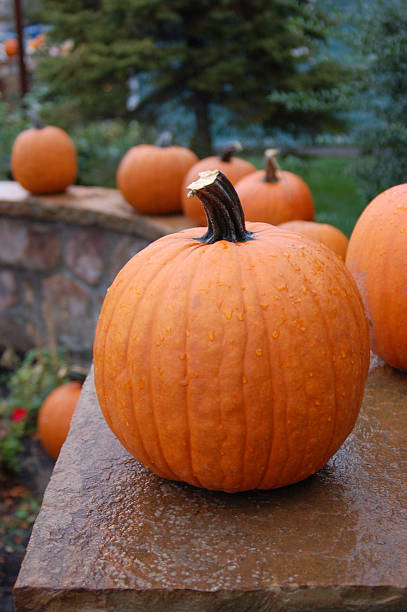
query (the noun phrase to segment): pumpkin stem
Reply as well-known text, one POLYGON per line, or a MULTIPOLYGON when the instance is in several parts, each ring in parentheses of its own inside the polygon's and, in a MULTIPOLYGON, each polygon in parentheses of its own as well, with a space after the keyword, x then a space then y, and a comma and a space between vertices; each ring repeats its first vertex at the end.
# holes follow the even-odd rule
POLYGON ((253 233, 246 230, 243 210, 238 196, 232 184, 226 176, 220 170, 209 170, 204 172, 199 173, 200 178, 189 185, 188 197, 197 196, 203 204, 208 222, 208 229, 206 233, 196 240, 210 244, 223 240, 231 242, 244 242, 252 239, 253 233))
POLYGON ((243 149, 242 145, 237 141, 231 143, 221 150, 218 155, 220 161, 225 162, 230 162, 232 157, 235 153, 241 152, 243 149))
POLYGON ((172 133, 169 131, 163 131, 157 139, 155 143, 155 146, 162 147, 168 147, 172 145, 172 133))
POLYGON ((277 172, 280 168, 276 158, 280 150, 271 148, 265 151, 265 176, 264 181, 271 183, 277 182, 278 180, 277 172))

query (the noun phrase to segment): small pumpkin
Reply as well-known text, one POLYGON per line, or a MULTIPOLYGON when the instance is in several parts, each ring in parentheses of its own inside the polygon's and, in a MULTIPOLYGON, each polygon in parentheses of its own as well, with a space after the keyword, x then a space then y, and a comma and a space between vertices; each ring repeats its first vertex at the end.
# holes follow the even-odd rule
POLYGON ((13 38, 11 39, 6 39, 4 42, 4 50, 6 54, 8 57, 12 57, 17 55, 19 51, 19 47, 18 40, 13 38))
POLYGON ((27 190, 34 194, 45 194, 62 192, 75 182, 77 174, 77 156, 75 146, 68 134, 59 127, 50 126, 39 129, 32 128, 25 130, 19 134, 13 144, 11 155, 11 169, 14 179, 27 190))
POLYGON ((264 222, 277 225, 287 221, 300 219, 305 220, 313 220, 315 214, 313 197, 309 188, 302 178, 293 173, 280 169, 276 157, 278 153, 278 149, 268 149, 265 153, 265 169, 258 171, 240 180, 236 185, 236 189, 242 204, 246 219, 250 221, 264 222))
POLYGON ((190 169, 184 178, 181 190, 181 199, 184 212, 187 216, 199 225, 204 226, 207 222, 205 211, 198 197, 188 197, 188 191, 187 186, 193 181, 197 179, 200 173, 209 170, 218 169, 226 175, 234 186, 240 179, 256 170, 255 166, 249 162, 243 159, 233 156, 243 148, 239 142, 233 142, 223 149, 218 156, 209 156, 199 161, 193 166, 190 169))
POLYGON ((361 293, 370 322, 370 338, 372 351, 392 367, 402 370, 407 370, 407 183, 390 188, 380 194, 370 202, 357 221, 350 238, 346 259, 346 264, 354 277, 361 293))
POLYGON ((299 233, 325 245, 336 253, 343 260, 345 260, 348 243, 348 239, 344 233, 333 225, 319 222, 299 220, 285 222, 279 225, 280 228, 299 233))
POLYGON ((267 224, 246 223, 234 188, 223 172, 206 172, 189 188, 203 201, 208 219, 208 229, 202 237, 198 227, 160 238, 133 257, 119 273, 106 295, 97 325, 94 347, 95 383, 100 406, 110 428, 129 452, 160 476, 207 488, 229 492, 280 487, 302 480, 320 469, 340 446, 353 428, 360 407, 369 361, 368 326, 359 292, 348 270, 335 254, 306 238, 267 224))
POLYGON ((183 178, 191 166, 195 164, 198 158, 192 151, 184 147, 171 145, 171 135, 166 131, 157 141, 155 145, 142 144, 132 147, 125 155, 121 161, 117 173, 117 186, 126 201, 140 213, 149 214, 167 214, 181 211, 180 190, 183 178), (166 177, 165 181, 159 177, 166 177))
POLYGON ((61 448, 68 434, 71 420, 73 414, 81 393, 81 384, 76 381, 71 381, 56 388, 46 397, 40 409, 38 417, 37 426, 40 439, 42 445, 46 451, 53 459, 57 459, 61 448))

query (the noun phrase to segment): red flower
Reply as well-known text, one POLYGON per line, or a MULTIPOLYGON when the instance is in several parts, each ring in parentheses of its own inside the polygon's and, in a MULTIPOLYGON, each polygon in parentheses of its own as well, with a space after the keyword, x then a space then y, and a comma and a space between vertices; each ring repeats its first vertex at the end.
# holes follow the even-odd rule
POLYGON ((12 421, 18 422, 24 419, 25 418, 27 414, 27 410, 23 408, 15 408, 13 412, 11 417, 12 421))

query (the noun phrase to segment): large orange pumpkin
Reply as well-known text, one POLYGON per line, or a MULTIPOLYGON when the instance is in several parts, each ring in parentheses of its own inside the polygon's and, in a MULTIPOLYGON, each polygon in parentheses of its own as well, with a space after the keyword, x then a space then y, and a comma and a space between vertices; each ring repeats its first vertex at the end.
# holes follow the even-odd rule
POLYGON ((236 189, 242 204, 246 219, 250 221, 264 222, 277 225, 290 220, 313 220, 315 215, 313 198, 309 188, 302 178, 288 171, 280 170, 276 158, 278 151, 274 149, 268 149, 265 153, 265 169, 258 171, 243 178, 236 185, 236 189))
POLYGON ((11 155, 11 169, 14 179, 33 194, 42 194, 63 192, 69 186, 75 182, 77 174, 77 157, 74 143, 66 132, 58 127, 50 126, 39 129, 28 129, 20 133, 13 144, 11 155))
POLYGON ((70 422, 81 393, 81 384, 76 381, 71 381, 56 388, 46 397, 40 409, 38 417, 38 429, 40 440, 45 450, 52 458, 57 459, 61 448, 69 432, 70 422))
POLYGON ((325 245, 335 252, 340 256, 342 260, 345 260, 348 243, 348 239, 344 233, 336 227, 329 224, 311 221, 298 220, 294 221, 289 221, 279 225, 279 228, 297 232, 325 245))
POLYGON ((117 173, 117 186, 126 201, 140 213, 151 214, 166 214, 176 212, 181 210, 180 190, 183 178, 191 166, 195 164, 198 158, 192 151, 184 147, 171 145, 171 139, 169 133, 164 133, 154 145, 141 144, 131 148, 125 155, 121 161, 117 173))
POLYGON ((402 370, 407 370, 407 183, 390 188, 377 196, 365 209, 356 224, 350 238, 346 262, 357 283, 366 307, 370 325, 371 349, 388 364, 402 370))
POLYGON ((323 245, 270 225, 258 223, 245 224, 242 209, 233 186, 220 171, 205 173, 190 189, 202 199, 208 216, 208 230, 201 236, 203 228, 194 228, 161 238, 133 257, 116 277, 105 298, 97 326, 94 348, 95 382, 100 405, 109 426, 128 451, 161 477, 228 492, 279 487, 304 479, 322 467, 352 431, 360 407, 369 360, 368 325, 360 295, 352 277, 339 258, 323 245))
POLYGON ((186 215, 199 225, 206 225, 207 221, 205 211, 198 197, 188 197, 188 191, 187 187, 192 181, 196 180, 201 172, 209 170, 218 169, 226 175, 234 186, 240 179, 256 170, 255 166, 249 162, 233 155, 242 150, 240 143, 234 142, 229 145, 217 156, 210 156, 203 159, 190 168, 183 181, 181 191, 181 199, 184 212, 186 215))
POLYGON ((6 54, 8 57, 12 57, 18 54, 19 50, 19 45, 17 39, 12 38, 14 39, 6 39, 4 42, 4 50, 6 54))

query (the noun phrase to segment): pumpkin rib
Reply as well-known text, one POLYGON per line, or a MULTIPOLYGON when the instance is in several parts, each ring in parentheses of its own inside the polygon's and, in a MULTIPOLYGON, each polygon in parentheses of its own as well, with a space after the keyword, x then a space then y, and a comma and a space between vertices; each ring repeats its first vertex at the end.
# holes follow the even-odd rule
MULTIPOLYGON (((334 436, 336 428, 337 414, 338 409, 337 400, 337 372, 333 360, 330 360, 330 367, 334 392, 334 402, 332 415, 331 436, 327 449, 331 446, 334 436)), ((316 305, 317 310, 325 332, 326 341, 328 345, 330 354, 334 355, 334 344, 332 341, 329 331, 329 325, 327 324, 326 317, 316 292, 310 291, 312 299, 316 305)), ((308 287, 312 286, 306 274, 301 270, 305 282, 308 287)), ((308 446, 309 437, 307 437, 307 442, 306 449, 308 446)), ((332 277, 330 277, 330 282, 332 282, 332 277)), ((323 456, 325 457, 326 451, 323 456)))
MULTIPOLYGON (((131 287, 134 281, 134 276, 130 273, 127 284, 126 282, 123 288, 119 295, 116 299, 115 306, 112 310, 107 328, 109 328, 114 317, 117 316, 117 309, 125 295, 131 287)), ((103 389, 103 394, 101 397, 106 397, 105 361, 103 361, 102 383, 103 389)), ((140 437, 141 446, 144 451, 148 461, 155 466, 155 462, 152 461, 150 454, 146 449, 142 438, 140 437)), ((125 265, 120 275, 120 276, 124 275, 133 264, 133 258, 125 265)), ((144 292, 146 288, 154 278, 156 274, 156 270, 152 266, 151 273, 151 278, 149 279, 144 287, 144 292)), ((106 414, 107 423, 112 422, 109 410, 107 406, 105 406, 104 414, 106 414)), ((106 354, 106 345, 108 341, 109 335, 105 333, 105 343, 103 349, 103 354, 106 354)), ((135 319, 133 317, 133 321, 129 329, 128 338, 132 337, 130 336, 135 319)), ((132 380, 130 379, 131 396, 134 397, 132 380)), ((137 416, 133 414, 138 431, 139 430, 137 416)), ((157 243, 154 243, 154 248, 150 247, 152 251, 156 250, 157 243)), ((128 354, 128 345, 126 345, 126 355, 128 354)), ((117 280, 121 281, 118 276, 114 284, 117 284, 117 280)), ((126 365, 128 360, 128 357, 126 357, 126 365)), ((109 385, 111 384, 109 380, 109 385)))
MULTIPOLYGON (((242 466, 240 470, 241 479, 239 484, 239 488, 243 487, 245 480, 245 475, 244 471, 245 463, 245 459, 247 452, 247 438, 248 422, 247 405, 245 389, 245 385, 242 381, 246 378, 247 360, 248 356, 247 351, 247 346, 248 328, 246 314, 246 307, 244 295, 245 291, 241 291, 241 296, 242 316, 244 327, 243 357, 242 362, 242 370, 240 378, 240 388, 244 418, 244 441, 243 439, 241 458, 242 456, 242 466)), ((239 279, 240 286, 244 285, 243 284, 242 263, 238 248, 234 249, 235 257, 237 263, 236 268, 239 279)))
MULTIPOLYGON (((190 473, 194 481, 195 486, 203 487, 203 486, 194 468, 194 463, 192 455, 192 450, 193 448, 191 434, 192 434, 191 421, 191 402, 189 394, 190 387, 188 383, 185 388, 185 412, 188 435, 188 458, 190 469, 190 473)), ((199 257, 198 264, 195 264, 195 268, 192 282, 188 284, 188 288, 185 294, 185 313, 186 311, 185 320, 186 324, 185 329, 188 330, 188 317, 190 309, 190 302, 191 288, 194 282, 195 281, 200 279, 199 271, 202 266, 205 252, 202 250, 202 255, 199 257)), ((188 358, 189 354, 188 345, 188 337, 185 333, 185 352, 186 356, 185 361, 185 379, 189 381, 189 369, 188 358)), ((197 251, 203 246, 202 243, 196 242, 196 244, 186 256, 184 263, 196 256, 197 251)))
MULTIPOLYGON (((101 321, 103 320, 104 325, 108 330, 113 320, 117 306, 133 282, 133 278, 130 274, 127 282, 123 285, 122 290, 118 296, 116 302, 111 310, 111 311, 108 323, 104 321, 104 311, 108 302, 106 301, 102 307, 102 310, 99 317, 101 321)), ((99 379, 102 386, 102 391, 99 397, 104 398, 107 396, 106 391, 105 368, 105 358, 101 362, 102 365, 99 378, 99 367, 95 367, 95 376, 99 379)), ((132 265, 132 258, 122 269, 110 287, 114 288, 121 281, 121 277, 125 275, 128 269, 130 269, 132 265)), ((106 355, 106 346, 108 341, 109 335, 105 332, 104 337, 103 349, 101 349, 101 354, 106 355)), ((110 413, 104 405, 105 410, 103 411, 110 428, 112 423, 110 413)), ((99 346, 95 344, 94 352, 99 351, 99 346)), ((95 360, 98 365, 100 360, 95 360)), ((96 338, 100 337, 97 333, 96 338)), ((154 243, 155 246, 158 243, 154 243)))
MULTIPOLYGON (((258 481, 255 486, 256 489, 261 488, 261 483, 269 465, 270 459, 272 452, 274 437, 274 412, 272 408, 270 411, 271 417, 271 430, 269 440, 267 455, 265 458, 264 467, 259 476, 258 481)), ((253 283, 257 297, 257 302, 259 305, 261 301, 258 282, 258 274, 256 265, 252 260, 250 251, 247 249, 247 258, 254 272, 255 279, 253 279, 253 283)), ((273 382, 274 377, 268 350, 266 351, 268 367, 271 395, 271 403, 276 395, 273 382)), ((268 346, 271 346, 270 337, 268 330, 265 314, 264 310, 260 307, 260 313, 263 323, 264 335, 268 346)))
MULTIPOLYGON (((363 341, 360 326, 357 321, 360 321, 360 314, 365 314, 363 304, 360 299, 356 300, 353 299, 353 296, 349 296, 342 282, 337 279, 339 285, 341 290, 346 292, 346 296, 348 297, 347 305, 351 314, 357 331, 358 341, 358 345, 361 346, 363 345, 363 341), (355 306, 359 304, 359 308, 360 312, 358 317, 355 306)), ((364 367, 362 359, 362 354, 359 358, 358 371, 358 378, 361 374, 366 367, 366 363, 364 367)), ((345 267, 346 276, 353 286, 354 285, 356 287, 354 280, 348 269, 345 267)), ((357 391, 357 385, 352 386, 352 395, 357 391)), ((357 403, 360 404, 362 399, 358 393, 357 399, 357 403)), ((328 446, 327 453, 328 453, 330 449, 328 446)), ((367 334, 368 332, 368 326, 367 328, 367 334)), ((352 404, 356 404, 353 401, 352 404)), ((355 292, 356 296, 358 294, 355 292)))
MULTIPOLYGON (((188 434, 188 455, 191 473, 193 478, 195 479, 199 487, 203 487, 193 467, 192 449, 191 406, 190 389, 189 385, 185 388, 186 394, 186 407, 185 411, 186 415, 188 434)), ((190 298, 192 290, 193 281, 200 278, 199 272, 199 268, 202 267, 202 261, 203 257, 201 256, 195 271, 192 282, 188 284, 188 288, 186 292, 185 300, 187 305, 186 312, 186 324, 185 328, 186 332, 189 330, 189 312, 190 298)), ((187 334, 185 333, 185 351, 186 355, 185 364, 185 375, 187 380, 189 380, 189 365, 188 361, 189 357, 189 351, 188 346, 189 342, 187 334)), ((197 243, 198 248, 204 245, 201 243, 197 243)), ((191 252, 195 253, 196 249, 191 252)))
MULTIPOLYGON (((168 478, 177 480, 177 475, 170 466, 165 455, 160 434, 161 428, 159 427, 157 413, 155 408, 156 404, 154 400, 154 386, 152 383, 152 342, 150 342, 148 354, 147 369, 148 374, 147 378, 150 402, 152 413, 152 421, 154 424, 158 449, 168 474, 172 474, 168 478)), ((154 314, 157 303, 161 303, 165 302, 165 297, 171 284, 166 284, 163 290, 157 293, 154 300, 151 295, 149 305, 150 315, 148 323, 149 334, 150 338, 154 339, 154 332, 156 325, 156 318, 154 314)), ((150 284, 150 289, 153 282, 158 284, 163 273, 171 278, 171 269, 176 270, 178 266, 178 259, 185 256, 185 248, 181 248, 171 260, 171 265, 169 270, 167 266, 162 266, 153 278, 150 284)))
MULTIPOLYGON (((284 475, 289 465, 290 458, 292 457, 291 446, 290 442, 291 442, 288 430, 288 423, 289 419, 288 410, 288 404, 286 400, 283 405, 284 405, 285 416, 282 420, 284 424, 286 445, 286 459, 284 464, 277 475, 276 473, 274 481, 275 486, 281 486, 280 483, 285 481, 284 475)), ((283 366, 280 370, 281 379, 283 383, 283 394, 285 398, 289 397, 287 379, 285 375, 286 370, 283 366)), ((287 262, 288 266, 294 269, 289 256, 284 258, 287 262)), ((308 445, 309 433, 306 437, 306 442, 304 450, 304 456, 308 445)), ((306 428, 309 430, 309 416, 308 411, 306 416, 307 420, 306 428)), ((296 310, 296 320, 300 313, 298 307, 296 310)), ((280 256, 284 255, 284 249, 278 252, 280 256)), ((281 357, 281 351, 279 351, 279 357, 281 357)), ((286 239, 291 238, 291 236, 287 236, 286 239)), ((278 341, 275 346, 279 346, 278 341)), ((293 347, 295 350, 295 341, 293 347)))
MULTIPOLYGON (((147 449, 140 431, 137 414, 137 401, 134 401, 135 397, 133 379, 130 375, 129 382, 129 394, 132 398, 133 409, 132 414, 140 442, 141 446, 141 452, 144 454, 151 466, 161 472, 161 469, 158 469, 156 461, 152 461, 151 454, 147 449)), ((129 353, 131 345, 130 340, 132 335, 134 324, 137 319, 138 306, 140 305, 140 300, 135 306, 133 303, 133 307, 131 321, 128 327, 128 332, 126 342, 124 349, 125 361, 126 366, 129 362, 129 353)), ((143 292, 145 292, 157 276, 153 274, 143 288, 143 292)), ((134 281, 134 277, 130 277, 130 281, 129 285, 132 285, 134 281)), ((120 305, 120 298, 115 304, 120 305)))

